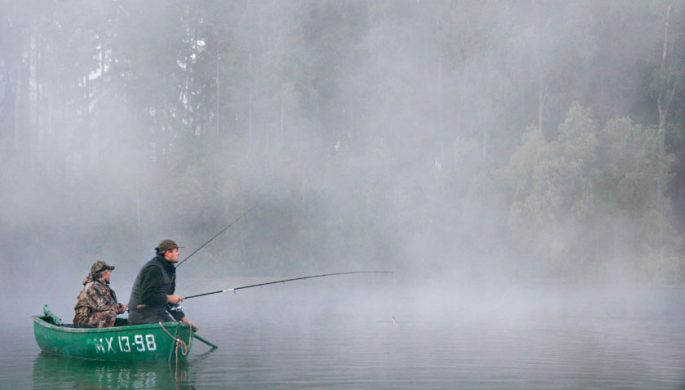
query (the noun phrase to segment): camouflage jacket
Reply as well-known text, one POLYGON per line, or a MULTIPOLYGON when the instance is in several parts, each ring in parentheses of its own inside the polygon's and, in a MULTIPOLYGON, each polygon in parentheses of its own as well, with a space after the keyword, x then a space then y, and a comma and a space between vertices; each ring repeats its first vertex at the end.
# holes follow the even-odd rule
POLYGON ((122 314, 124 311, 124 306, 117 302, 116 293, 107 285, 109 284, 101 280, 92 280, 90 276, 83 281, 84 287, 77 297, 77 302, 74 309, 75 311, 74 324, 80 325, 85 324, 89 324, 94 317, 100 317, 103 313, 112 318, 116 317, 116 314, 122 314))

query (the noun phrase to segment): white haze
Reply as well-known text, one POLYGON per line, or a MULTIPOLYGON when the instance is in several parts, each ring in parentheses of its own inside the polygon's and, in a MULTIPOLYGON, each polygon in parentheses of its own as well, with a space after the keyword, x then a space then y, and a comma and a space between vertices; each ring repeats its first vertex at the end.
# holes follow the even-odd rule
MULTIPOLYGON (((533 16, 525 4, 514 2, 488 8, 495 13, 486 16, 460 10, 478 9, 476 2, 360 2, 356 12, 334 2, 235 2, 224 6, 235 11, 232 21, 208 27, 206 45, 229 44, 231 57, 221 59, 219 71, 241 73, 250 79, 223 81, 219 89, 234 114, 216 121, 211 117, 196 128, 177 133, 140 122, 142 107, 127 88, 133 83, 137 91, 160 87, 147 81, 175 66, 168 58, 151 58, 139 54, 177 40, 166 18, 184 4, 152 0, 144 3, 124 3, 125 14, 114 20, 117 4, 84 2, 66 4, 65 8, 83 7, 76 18, 59 22, 94 28, 93 21, 123 24, 118 34, 126 35, 125 25, 145 25, 144 34, 128 36, 127 47, 114 50, 137 50, 130 64, 108 64, 116 69, 130 67, 143 77, 125 87, 117 76, 102 84, 108 90, 91 103, 95 118, 85 131, 66 126, 70 121, 54 117, 56 125, 36 133, 8 136, 21 152, 3 159, 0 169, 0 255, 2 291, 20 302, 31 313, 45 302, 68 314, 84 276, 97 258, 117 265, 112 281, 121 301, 126 301, 136 273, 160 239, 173 238, 189 253, 247 209, 257 208, 179 269, 179 287, 186 293, 201 292, 208 284, 188 285, 190 280, 236 281, 362 269, 386 269, 412 284, 453 281, 455 285, 484 286, 542 280, 554 284, 542 267, 511 248, 507 226, 507 198, 495 184, 500 180, 492 166, 507 161, 513 150, 501 150, 497 141, 485 152, 479 141, 484 136, 518 139, 526 126, 536 122, 536 106, 523 113, 500 106, 500 97, 517 93, 517 80, 508 79, 510 69, 523 69, 530 74, 563 65, 564 51, 589 52, 599 49, 573 37, 586 27, 588 18, 612 18, 587 1, 569 5, 553 2, 533 16), (504 39, 515 39, 516 54, 499 63, 490 50, 504 39), (531 19, 527 32, 508 37, 511 20, 531 19), (310 79, 319 89, 306 96, 296 83, 310 79), (447 58, 445 49, 464 44, 463 58, 447 58), (203 134, 221 133, 220 141, 198 142, 203 134), (190 156, 198 146, 202 162, 190 156), (223 44, 211 38, 225 34, 223 44), (485 162, 482 155, 496 156, 485 162)), ((41 1, 19 5, 3 2, 3 8, 13 11, 12 31, 49 31, 51 16, 41 13, 41 1)), ((620 85, 626 92, 607 113, 626 116, 636 103, 629 92, 639 88, 637 81, 627 80, 620 85)), ((571 102, 552 99, 548 111, 546 132, 552 138, 571 102)), ((80 42, 47 41, 45 56, 70 57, 80 42)), ((60 104, 79 92, 54 88, 46 91, 46 102, 68 113, 60 104)), ((626 40, 625 61, 653 53, 651 46, 626 40)), ((606 279, 633 280, 636 273, 619 265, 606 279)), ((47 88, 66 71, 57 69, 47 77, 47 88)), ((99 70, 90 69, 91 82, 106 80, 99 70)), ((9 83, 0 79, 0 93, 10 96, 9 83)), ((10 35, 18 47, 28 35, 10 35)), ((198 2, 188 7, 190 14, 205 3, 198 2)))

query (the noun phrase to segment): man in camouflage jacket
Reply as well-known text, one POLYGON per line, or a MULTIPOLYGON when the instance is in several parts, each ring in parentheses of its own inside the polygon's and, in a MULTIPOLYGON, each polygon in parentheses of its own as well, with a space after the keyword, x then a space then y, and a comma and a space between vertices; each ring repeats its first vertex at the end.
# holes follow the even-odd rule
POLYGON ((92 327, 99 328, 110 327, 114 325, 117 314, 123 314, 127 309, 127 305, 119 303, 117 301, 115 292, 109 287, 111 272, 115 267, 107 265, 104 261, 97 261, 92 265, 90 274, 83 280, 84 288, 78 295, 73 322, 75 327, 92 327))

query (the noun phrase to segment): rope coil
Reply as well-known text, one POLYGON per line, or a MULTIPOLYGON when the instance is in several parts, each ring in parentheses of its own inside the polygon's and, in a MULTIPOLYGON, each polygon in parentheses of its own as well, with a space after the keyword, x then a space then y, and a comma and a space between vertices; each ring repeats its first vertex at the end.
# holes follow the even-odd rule
POLYGON ((159 324, 162 330, 170 337, 175 341, 174 354, 176 362, 176 366, 178 366, 178 356, 180 349, 182 356, 187 356, 189 352, 189 348, 187 344, 183 341, 181 337, 178 336, 179 327, 177 327, 176 332, 176 336, 171 334, 164 326, 160 320, 159 324))

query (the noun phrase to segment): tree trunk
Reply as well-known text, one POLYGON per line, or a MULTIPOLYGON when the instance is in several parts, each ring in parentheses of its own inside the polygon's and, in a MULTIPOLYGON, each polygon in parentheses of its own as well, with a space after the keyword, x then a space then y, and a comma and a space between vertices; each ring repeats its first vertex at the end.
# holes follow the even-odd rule
POLYGON ((215 98, 216 102, 215 107, 215 117, 216 125, 215 132, 216 132, 215 136, 218 137, 220 133, 220 96, 221 98, 220 91, 220 86, 219 73, 221 56, 219 52, 221 46, 217 44, 216 72, 215 75, 215 84, 216 94, 215 98))
MULTIPOLYGON (((685 65, 678 70, 674 70, 669 63, 672 55, 670 51, 670 19, 672 8, 672 4, 667 7, 665 16, 663 41, 659 73, 659 78, 662 83, 659 88, 657 99, 658 121, 658 152, 659 158, 665 155, 665 134, 670 108, 676 93, 682 85, 682 79, 685 74, 685 65)), ((665 172, 657 177, 657 206, 661 208, 665 183, 665 172)))
POLYGON ((279 122, 280 140, 281 146, 285 144, 284 140, 285 136, 285 108, 284 87, 282 82, 280 88, 280 111, 279 122))
POLYGON ((670 51, 670 18, 673 5, 669 5, 666 10, 661 60, 660 63, 660 77, 664 85, 659 88, 657 99, 658 121, 658 128, 660 133, 664 132, 668 122, 668 117, 673 100, 676 94, 682 85, 682 80, 685 75, 685 65, 678 69, 673 69, 669 63, 672 55, 670 51), (667 77, 671 75, 672 73, 672 77, 667 77))
POLYGON ((547 88, 541 76, 539 83, 538 96, 538 116, 537 125, 540 135, 544 137, 544 133, 543 129, 544 123, 544 113, 545 105, 548 93, 547 92, 547 88))
MULTIPOLYGON (((668 57, 669 30, 670 14, 673 5, 669 5, 666 10, 666 14, 665 19, 661 61, 660 64, 660 78, 664 78, 666 71, 666 64, 668 57)), ((660 133, 663 132, 666 122, 668 112, 668 108, 665 99, 665 88, 660 88, 657 98, 657 106, 659 118, 658 119, 658 128, 660 133)))
POLYGON ((25 71, 23 61, 20 59, 17 64, 16 75, 16 83, 13 127, 12 136, 12 148, 15 153, 19 152, 20 146, 20 134, 22 130, 21 128, 24 122, 23 119, 23 112, 24 108, 23 104, 24 98, 24 86, 27 84, 24 79, 25 75, 25 71))

